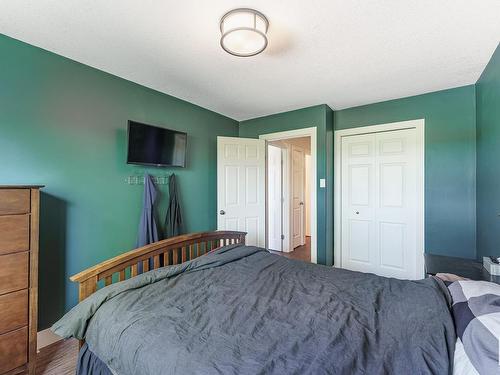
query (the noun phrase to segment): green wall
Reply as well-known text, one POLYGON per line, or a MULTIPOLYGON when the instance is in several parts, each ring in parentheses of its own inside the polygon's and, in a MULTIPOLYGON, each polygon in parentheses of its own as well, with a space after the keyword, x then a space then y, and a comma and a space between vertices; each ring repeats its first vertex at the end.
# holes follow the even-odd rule
MULTIPOLYGON (((155 91, 4 36, 0 35, 0 158, 4 161, 0 176, 0 184, 46 184, 42 194, 40 268, 40 330, 52 323, 77 301, 77 287, 68 282, 69 276, 87 267, 134 247, 142 196, 142 187, 126 185, 124 180, 128 175, 141 174, 146 170, 155 175, 174 172, 178 175, 187 232, 216 229, 216 135, 254 137, 263 134, 316 126, 318 139, 317 179, 326 178, 327 187, 317 189, 318 263, 332 265, 333 258, 333 130, 422 118, 426 121, 425 136, 426 252, 472 258, 482 254, 499 254, 494 235, 500 231, 500 193, 500 176, 493 167, 500 156, 500 55, 499 48, 476 86, 469 86, 337 111, 323 105, 238 122, 195 105, 155 91), (132 119, 189 132, 188 166, 184 169, 149 169, 125 164, 126 138, 126 121, 132 119), (476 118, 477 122, 477 240, 478 250, 476 255, 476 118)), ((158 220, 163 223, 167 198, 165 186, 161 186, 158 220)))
POLYGON ((416 96, 347 109, 334 112, 335 130, 385 123, 424 118, 425 122, 425 251, 433 254, 472 258, 476 258, 476 130, 475 85, 463 87, 416 96))
POLYGON ((318 179, 327 178, 327 189, 318 188, 318 263, 331 265, 333 261, 333 126, 335 130, 423 118, 425 119, 425 250, 429 253, 469 258, 476 258, 476 112, 475 85, 463 87, 341 110, 333 112, 326 104, 240 122, 239 137, 259 137, 257 135, 314 126, 318 127, 318 179))
POLYGON ((240 122, 239 131, 239 137, 258 138, 259 135, 264 134, 298 129, 310 127, 317 127, 317 181, 322 178, 326 179, 326 188, 317 188, 317 247, 318 255, 317 260, 319 264, 333 265, 333 259, 333 112, 327 105, 319 105, 298 110, 281 113, 240 122))
MULTIPOLYGON (((127 175, 144 173, 145 168, 125 164, 127 119, 132 119, 188 132, 188 160, 186 169, 150 169, 151 174, 176 172, 184 211, 186 232, 216 229, 216 135, 238 136, 238 125, 236 121, 173 97, 160 93, 7 37, 0 35, 0 158, 3 162, 0 177, 0 184, 44 184, 41 204, 40 265, 40 330, 61 317, 62 313, 77 302, 77 288, 68 281, 69 276, 83 269, 134 247, 142 198, 142 186, 128 186, 124 181, 127 175)), ((163 224, 166 208, 165 186, 161 186, 159 221, 163 224)))
POLYGON ((498 167, 500 159, 500 45, 499 45, 476 85, 477 127, 477 233, 478 257, 490 255, 500 256, 500 171, 498 167))

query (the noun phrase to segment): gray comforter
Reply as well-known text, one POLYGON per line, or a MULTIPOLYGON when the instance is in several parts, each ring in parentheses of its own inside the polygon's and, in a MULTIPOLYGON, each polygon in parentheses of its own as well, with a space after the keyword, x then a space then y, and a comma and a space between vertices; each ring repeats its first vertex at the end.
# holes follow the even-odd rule
POLYGON ((448 305, 448 298, 444 285, 434 278, 417 281, 404 281, 290 260, 255 247, 232 245, 178 266, 165 267, 101 289, 71 310, 51 329, 63 337, 85 338, 91 350, 112 369, 123 375, 158 374, 450 374, 455 338, 454 328, 448 305))

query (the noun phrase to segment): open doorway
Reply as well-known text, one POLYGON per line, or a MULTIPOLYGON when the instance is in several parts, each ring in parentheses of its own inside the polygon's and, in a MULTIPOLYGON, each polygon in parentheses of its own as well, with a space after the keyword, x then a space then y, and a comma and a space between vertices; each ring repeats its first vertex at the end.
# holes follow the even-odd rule
POLYGON ((312 197, 311 158, 311 136, 270 140, 267 144, 267 219, 268 249, 277 253, 292 258, 311 262, 311 219, 312 215, 311 204, 312 197))

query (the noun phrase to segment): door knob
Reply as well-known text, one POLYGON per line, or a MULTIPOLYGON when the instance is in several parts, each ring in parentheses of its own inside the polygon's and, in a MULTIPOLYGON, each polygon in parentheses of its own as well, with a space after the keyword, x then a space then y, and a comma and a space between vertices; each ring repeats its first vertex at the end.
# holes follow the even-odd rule
POLYGON ((220 210, 219 214, 220 212, 220 215, 225 215, 225 211, 224 210, 220 210))
POLYGON ((354 212, 358 215, 359 213, 359 211, 354 212))
POLYGON ((299 205, 304 205, 304 202, 300 202, 299 205))

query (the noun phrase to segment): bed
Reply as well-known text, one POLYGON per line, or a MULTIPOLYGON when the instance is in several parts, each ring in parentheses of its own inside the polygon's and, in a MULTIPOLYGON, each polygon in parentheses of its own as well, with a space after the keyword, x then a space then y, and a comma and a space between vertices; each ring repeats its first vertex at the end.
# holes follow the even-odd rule
POLYGON ((297 261, 269 253, 264 249, 245 245, 245 232, 208 232, 181 236, 166 240, 126 253, 73 276, 71 280, 78 282, 81 302, 51 328, 62 337, 75 337, 85 342, 80 353, 80 374, 227 374, 451 374, 456 337, 450 310, 450 300, 444 283, 434 277, 416 281, 404 281, 297 261), (144 273, 138 274, 138 263, 143 265, 144 273))

